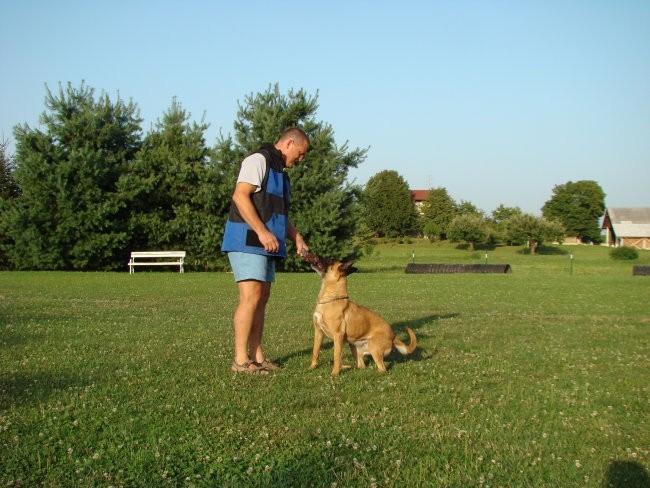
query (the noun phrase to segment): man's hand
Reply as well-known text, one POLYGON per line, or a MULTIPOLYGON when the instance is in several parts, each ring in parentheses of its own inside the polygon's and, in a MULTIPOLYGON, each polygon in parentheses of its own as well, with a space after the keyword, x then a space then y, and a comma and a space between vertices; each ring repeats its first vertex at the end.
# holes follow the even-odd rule
POLYGON ((264 247, 265 251, 272 253, 277 253, 279 250, 279 243, 275 235, 266 229, 264 229, 258 233, 258 237, 260 241, 264 247))
POLYGON ((302 255, 304 251, 305 252, 309 251, 309 248, 299 233, 297 233, 295 237, 295 243, 298 255, 302 255))

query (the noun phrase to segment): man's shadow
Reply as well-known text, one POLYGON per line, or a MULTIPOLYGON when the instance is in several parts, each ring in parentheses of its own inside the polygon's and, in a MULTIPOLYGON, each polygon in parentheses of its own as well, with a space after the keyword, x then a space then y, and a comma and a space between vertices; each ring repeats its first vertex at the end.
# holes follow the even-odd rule
POLYGON ((639 463, 630 461, 612 461, 608 466, 603 483, 603 488, 650 488, 650 475, 647 469, 639 463))

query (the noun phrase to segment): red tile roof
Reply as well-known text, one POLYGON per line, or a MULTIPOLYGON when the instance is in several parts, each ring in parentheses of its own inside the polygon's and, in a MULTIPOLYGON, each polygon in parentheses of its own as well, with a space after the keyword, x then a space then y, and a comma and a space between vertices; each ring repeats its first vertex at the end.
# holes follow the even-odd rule
POLYGON ((411 190, 411 196, 412 200, 416 202, 420 202, 424 200, 428 194, 429 190, 411 190))

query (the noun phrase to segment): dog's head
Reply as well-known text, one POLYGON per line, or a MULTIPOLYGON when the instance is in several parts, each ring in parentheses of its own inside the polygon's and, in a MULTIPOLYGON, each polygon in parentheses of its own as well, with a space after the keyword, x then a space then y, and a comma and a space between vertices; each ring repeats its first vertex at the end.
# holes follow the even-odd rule
POLYGON ((340 278, 345 277, 357 271, 357 268, 353 267, 354 261, 340 262, 342 261, 331 260, 320 258, 317 262, 313 262, 311 266, 313 270, 317 272, 321 277, 323 279, 329 278, 338 281, 340 278))

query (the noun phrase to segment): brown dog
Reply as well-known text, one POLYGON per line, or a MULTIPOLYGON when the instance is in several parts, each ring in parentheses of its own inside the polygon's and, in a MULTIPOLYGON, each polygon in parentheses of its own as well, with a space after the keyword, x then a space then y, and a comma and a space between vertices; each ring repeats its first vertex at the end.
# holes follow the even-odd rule
POLYGON ((337 376, 341 369, 343 346, 346 340, 359 368, 365 368, 364 355, 371 355, 380 373, 385 372, 384 356, 388 355, 394 347, 404 356, 413 352, 417 345, 415 333, 407 327, 411 343, 407 346, 394 335, 389 324, 375 313, 349 300, 347 290, 347 276, 357 270, 353 266, 353 261, 343 263, 338 261, 330 262, 317 258, 312 261, 312 268, 321 276, 322 282, 313 318, 315 336, 310 369, 317 367, 319 353, 324 335, 332 339, 334 344, 334 363, 331 375, 337 376))

